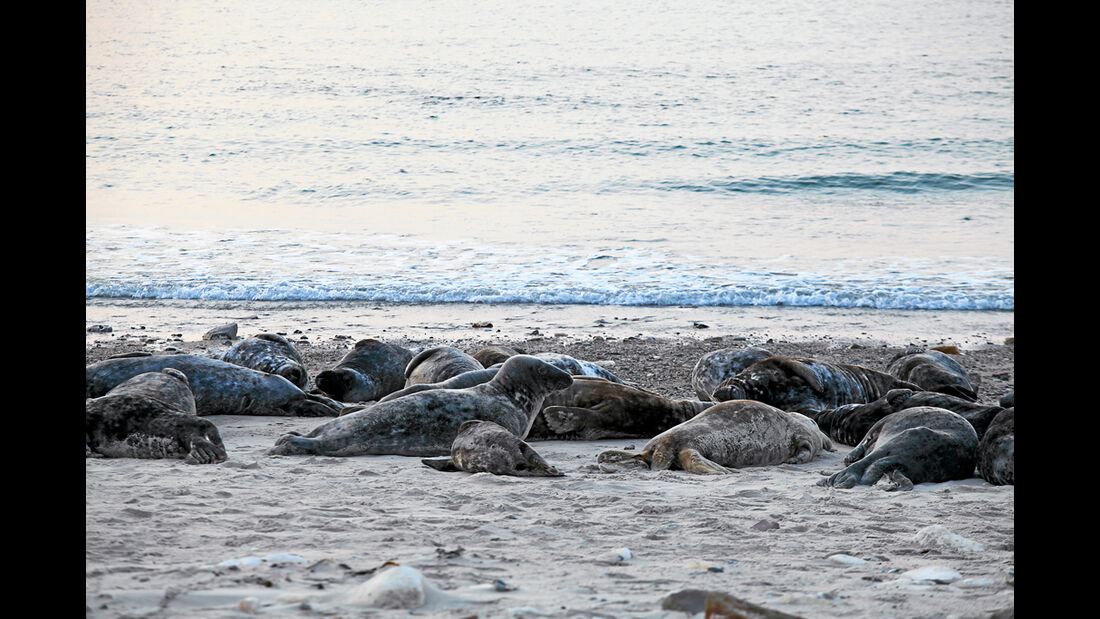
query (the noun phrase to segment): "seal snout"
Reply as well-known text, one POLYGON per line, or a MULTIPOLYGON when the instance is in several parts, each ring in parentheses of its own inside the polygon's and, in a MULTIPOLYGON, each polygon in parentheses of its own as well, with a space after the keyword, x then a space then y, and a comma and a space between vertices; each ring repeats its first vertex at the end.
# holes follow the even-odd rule
POLYGON ((278 373, 292 383, 300 388, 304 388, 306 385, 306 379, 305 372, 299 367, 295 365, 287 365, 280 369, 278 373))
POLYGON ((315 381, 318 389, 337 400, 342 400, 348 390, 350 385, 344 372, 339 370, 327 370, 318 374, 315 381))
POLYGON ((720 402, 732 400, 740 400, 749 399, 746 391, 742 385, 735 383, 731 381, 727 381, 718 387, 712 394, 712 400, 720 402))

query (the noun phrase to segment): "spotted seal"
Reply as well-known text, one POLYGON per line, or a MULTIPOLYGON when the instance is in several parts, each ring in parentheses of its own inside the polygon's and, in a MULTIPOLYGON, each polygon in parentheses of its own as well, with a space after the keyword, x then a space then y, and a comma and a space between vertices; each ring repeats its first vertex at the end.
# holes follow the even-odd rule
POLYGON ((978 448, 978 470, 981 477, 990 483, 996 485, 1014 485, 1014 406, 1004 410, 994 418, 987 431, 980 441, 978 448))
POLYGON ((693 369, 691 379, 691 383, 699 399, 711 401, 712 395, 721 383, 728 379, 732 378, 752 364, 773 356, 772 352, 756 347, 724 348, 709 352, 700 357, 693 369))
POLYGON ((365 402, 374 401, 405 386, 405 368, 413 358, 413 353, 404 347, 369 338, 358 341, 336 366, 317 375, 315 382, 319 390, 337 400, 345 402, 365 402))
POLYGON ((451 456, 421 460, 424 464, 437 470, 445 471, 486 472, 498 475, 527 476, 564 476, 557 469, 550 465, 526 443, 504 428, 493 422, 478 420, 469 420, 461 425, 451 448, 451 456))
POLYGON ((876 422, 888 415, 909 408, 928 406, 946 409, 961 415, 973 426, 979 438, 983 437, 990 422, 1004 409, 999 406, 985 405, 942 393, 927 391, 915 391, 907 389, 893 389, 875 401, 865 404, 849 404, 822 413, 814 417, 820 428, 835 441, 848 445, 857 445, 876 422))
POLYGON ((470 355, 456 348, 448 346, 438 346, 421 351, 409 361, 404 371, 405 381, 404 387, 420 384, 441 382, 465 372, 485 369, 483 365, 470 355))
POLYGON ((943 393, 972 401, 977 401, 978 378, 973 379, 959 363, 943 352, 910 347, 894 356, 887 366, 887 373, 899 379, 913 383, 923 390, 943 393))
POLYGON ((269 333, 261 333, 236 343, 221 356, 224 361, 263 372, 280 375, 304 391, 308 383, 308 374, 303 361, 294 344, 281 335, 269 333))

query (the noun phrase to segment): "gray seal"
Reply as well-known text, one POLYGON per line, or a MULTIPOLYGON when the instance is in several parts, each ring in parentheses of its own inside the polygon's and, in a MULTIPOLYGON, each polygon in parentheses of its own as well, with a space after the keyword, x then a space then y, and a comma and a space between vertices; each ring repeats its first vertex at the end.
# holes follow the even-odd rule
POLYGON ((263 372, 280 375, 304 391, 308 383, 308 374, 301 356, 291 341, 277 334, 261 333, 236 343, 221 357, 224 361, 263 372))
POLYGON ((405 381, 404 369, 413 358, 413 352, 401 346, 387 343, 374 339, 364 339, 357 342, 335 367, 319 373, 315 380, 318 389, 335 399, 344 402, 365 402, 374 401, 404 387, 405 381))
POLYGON ((424 350, 412 358, 408 363, 404 371, 405 383, 404 388, 417 384, 427 384, 441 382, 465 372, 485 369, 483 365, 470 355, 456 348, 448 346, 439 346, 424 350))
POLYGON ((166 368, 174 368, 186 375, 194 396, 198 415, 337 416, 342 405, 324 397, 305 393, 283 377, 246 368, 220 360, 194 355, 159 355, 138 354, 120 358, 107 359, 86 366, 86 397, 100 397, 123 382, 143 373, 160 371, 166 368))
POLYGON ((269 455, 310 454, 336 456, 383 454, 414 456, 438 456, 448 454, 463 422, 475 419, 494 421, 521 439, 525 437, 547 394, 569 386, 573 380, 570 375, 534 357, 521 355, 509 359, 490 382, 465 389, 439 389, 417 393, 369 407, 327 422, 304 436, 290 434, 280 437, 269 455))
POLYGON ((227 454, 217 429, 213 423, 196 415, 196 404, 186 376, 181 371, 170 369, 139 374, 119 384, 103 396, 86 400, 86 457, 135 458, 184 458, 187 463, 204 464, 227 460, 227 454))
POLYGON ((503 362, 513 356, 526 353, 525 351, 507 346, 497 345, 482 348, 475 352, 472 356, 486 368, 503 362))
POLYGON ((845 458, 846 468, 820 481, 817 485, 851 489, 856 485, 874 485, 884 476, 888 476, 892 482, 886 490, 912 490, 914 484, 933 483, 969 478, 973 475, 977 459, 978 437, 972 425, 961 416, 948 410, 931 407, 918 407, 907 409, 887 416, 876 423, 862 440, 845 458))
POLYGON ((914 391, 907 389, 893 389, 882 397, 870 403, 845 405, 818 415, 814 418, 820 428, 835 441, 848 445, 857 445, 864 437, 872 426, 887 415, 918 406, 930 406, 949 410, 963 416, 974 428, 979 438, 983 436, 990 423, 1004 408, 997 406, 981 404, 947 394, 929 391, 914 391))
POLYGON ((1000 406, 1004 408, 1014 408, 1014 390, 1010 391, 1003 395, 999 401, 1000 406))
POLYGON ((943 393, 976 402, 978 381, 972 379, 965 369, 948 355, 936 350, 924 351, 918 348, 909 348, 892 358, 887 367, 887 373, 900 379, 914 384, 923 390, 943 393))
POLYGON ((1014 485, 1014 406, 1003 410, 993 421, 978 445, 978 470, 981 477, 990 483, 996 485, 1014 485))
MULTIPOLYGON (((592 362, 578 359, 567 354, 549 352, 531 353, 531 354, 575 376, 584 376, 597 377, 615 383, 625 383, 610 370, 592 362)), ((481 349, 474 356, 487 368, 497 367, 508 358, 517 354, 526 354, 504 346, 494 346, 481 349)))
POLYGON ((920 390, 917 386, 885 373, 861 366, 830 363, 808 358, 796 358, 773 356, 750 365, 735 377, 724 381, 711 396, 716 401, 743 399, 757 400, 787 411, 803 413, 813 418, 819 413, 847 404, 867 403, 882 397, 887 391, 898 388, 920 390))
POLYGON ((379 402, 385 402, 412 394, 435 389, 463 389, 488 382, 499 372, 499 366, 488 369, 468 371, 438 383, 419 383, 394 392, 380 399, 379 402))
POLYGON ((760 402, 745 400, 734 400, 715 405, 693 418, 670 429, 651 439, 640 453, 616 450, 604 451, 596 459, 604 468, 635 467, 663 470, 677 467, 691 473, 704 474, 722 474, 731 472, 729 468, 774 465, 788 462, 798 464, 812 461, 822 450, 834 451, 829 438, 819 430, 813 420, 803 415, 784 411, 760 402))
POLYGON ((426 459, 421 461, 426 465, 440 471, 488 472, 496 475, 560 477, 562 473, 548 463, 526 443, 504 428, 493 422, 478 420, 470 420, 462 424, 452 445, 450 457, 426 459))
POLYGON ((720 384, 736 375, 752 364, 773 356, 771 352, 761 348, 753 347, 745 348, 723 348, 704 354, 695 365, 692 372, 691 383, 697 395, 700 400, 711 400, 713 394, 720 384))

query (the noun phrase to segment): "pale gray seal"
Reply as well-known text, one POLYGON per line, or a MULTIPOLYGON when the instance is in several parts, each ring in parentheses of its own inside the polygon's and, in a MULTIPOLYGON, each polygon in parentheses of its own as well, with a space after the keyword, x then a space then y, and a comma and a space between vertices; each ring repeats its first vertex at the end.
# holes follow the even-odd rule
POLYGON ((817 485, 851 489, 856 485, 874 485, 884 476, 888 476, 892 482, 887 490, 911 490, 914 484, 941 482, 968 478, 973 475, 977 459, 978 438, 973 426, 961 416, 948 410, 932 407, 918 407, 907 409, 887 416, 876 423, 862 440, 845 458, 846 468, 820 481, 817 485))
POLYGON ((704 354, 695 365, 692 372, 691 383, 697 395, 700 400, 712 400, 712 395, 721 383, 728 379, 732 378, 752 364, 773 356, 772 352, 756 347, 744 348, 723 348, 704 354))
POLYGON ((982 478, 994 485, 1014 485, 1014 406, 1004 410, 993 420, 978 446, 978 470, 982 478))
POLYGON ((436 456, 448 454, 461 424, 474 418, 497 423, 521 439, 525 437, 547 394, 570 385, 573 379, 570 375, 534 357, 521 355, 509 359, 490 382, 465 389, 439 389, 417 393, 371 406, 321 425, 305 436, 289 434, 279 438, 269 455, 311 454, 337 456, 384 454, 415 456, 436 456))
POLYGON ((528 476, 564 476, 559 471, 549 464, 525 442, 506 429, 493 422, 478 420, 470 420, 462 424, 452 445, 450 457, 423 459, 423 463, 432 468, 443 471, 487 472, 497 475, 528 476))
POLYGON ((456 348, 448 346, 438 346, 421 351, 409 361, 404 371, 405 382, 404 387, 425 383, 436 383, 441 382, 465 372, 485 369, 483 365, 468 354, 456 348))
POLYGON ((258 371, 215 359, 194 355, 158 355, 139 354, 120 358, 113 358, 91 364, 86 367, 86 397, 99 397, 130 378, 146 372, 158 372, 166 368, 174 368, 186 374, 200 416, 217 415, 331 416, 338 416, 341 405, 327 398, 304 392, 281 376, 258 371))
POLYGON ((413 352, 401 346, 387 343, 374 339, 364 339, 357 342, 334 368, 319 373, 315 380, 318 389, 337 400, 345 402, 365 402, 374 401, 405 386, 405 368, 413 358, 413 352))
POLYGON ((169 369, 139 374, 119 384, 103 396, 86 400, 86 456, 120 458, 183 458, 189 463, 211 463, 227 460, 227 454, 217 429, 213 423, 196 415, 196 404, 186 376, 177 369, 169 369))
POLYGON ((796 358, 773 356, 750 365, 735 377, 724 381, 711 396, 716 401, 743 399, 757 400, 788 411, 806 414, 812 417, 821 412, 847 404, 872 402, 893 388, 920 390, 917 386, 885 373, 861 366, 830 363, 808 358, 796 358))
POLYGON ((974 428, 979 438, 984 435, 989 424, 1004 408, 997 406, 985 405, 942 393, 929 391, 914 391, 907 389, 893 389, 875 401, 865 404, 849 404, 819 414, 814 417, 820 428, 835 441, 848 445, 857 445, 876 422, 888 415, 906 409, 921 406, 929 406, 946 409, 963 416, 974 428))
POLYGON ((936 350, 923 351, 919 348, 911 347, 895 356, 887 365, 887 373, 900 379, 914 384, 923 390, 943 393, 973 401, 977 400, 978 379, 973 380, 962 366, 948 355, 936 350))
POLYGON ((480 349, 473 356, 487 368, 497 367, 508 358, 517 354, 530 354, 543 360, 575 376, 588 376, 602 378, 613 383, 620 383, 624 382, 611 371, 595 363, 579 359, 566 354, 549 352, 531 353, 523 353, 512 348, 503 346, 493 346, 480 349))
POLYGON ((660 434, 649 441, 640 453, 609 449, 598 456, 598 463, 614 467, 618 465, 642 467, 647 464, 652 471, 678 467, 688 472, 702 474, 722 474, 730 472, 727 467, 735 468, 781 464, 787 462, 799 464, 811 461, 823 450, 834 451, 829 438, 819 430, 813 420, 801 414, 784 411, 760 402, 747 400, 734 400, 715 405, 694 417, 660 434))
POLYGON ((234 344, 222 357, 224 361, 263 372, 281 375, 304 391, 308 383, 308 374, 303 361, 294 344, 279 334, 261 333, 234 344))

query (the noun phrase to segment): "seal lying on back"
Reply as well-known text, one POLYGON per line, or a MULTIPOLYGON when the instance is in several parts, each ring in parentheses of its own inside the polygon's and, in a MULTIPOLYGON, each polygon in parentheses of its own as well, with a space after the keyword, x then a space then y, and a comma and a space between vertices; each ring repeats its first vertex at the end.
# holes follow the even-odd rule
POLYGON ((893 358, 887 367, 887 373, 900 379, 914 384, 923 390, 943 393, 972 401, 977 400, 977 381, 972 381, 969 375, 962 366, 948 355, 936 350, 923 351, 918 348, 908 348, 893 358))
POLYGON ((700 400, 711 400, 711 396, 720 384, 726 380, 732 378, 752 364, 773 356, 769 351, 755 347, 745 348, 726 348, 713 351, 705 354, 699 359, 692 372, 691 382, 700 400))
POLYGON ((915 407, 884 417, 870 429, 865 437, 843 460, 848 467, 819 482, 818 485, 850 489, 856 485, 874 485, 884 476, 889 476, 893 484, 886 490, 911 490, 914 484, 941 482, 972 477, 977 459, 978 438, 973 426, 959 415, 950 411, 933 407, 915 407))
POLYGON ((440 346, 424 350, 411 359, 404 370, 405 382, 405 387, 417 384, 441 382, 465 372, 486 369, 476 359, 461 350, 448 346, 440 346))
POLYGON ((526 443, 498 424, 489 421, 471 420, 463 423, 452 445, 450 457, 423 459, 423 464, 441 471, 487 472, 497 475, 530 476, 564 476, 559 471, 550 465, 526 443))
POLYGON ((773 356, 750 365, 735 377, 724 381, 711 396, 716 402, 737 399, 748 399, 760 401, 787 411, 803 413, 813 417, 819 413, 845 404, 868 403, 881 397, 889 390, 898 388, 920 390, 917 386, 885 373, 856 365, 827 363, 813 359, 773 356))
POLYGON ((465 389, 425 391, 371 406, 321 425, 305 436, 290 434, 281 437, 269 454, 276 455, 311 454, 338 456, 381 454, 416 456, 447 455, 462 423, 474 419, 493 421, 520 438, 524 438, 547 393, 570 386, 573 379, 570 375, 536 358, 520 355, 509 359, 490 382, 465 389))
POLYGON ((848 445, 857 445, 876 422, 888 415, 903 410, 920 406, 929 406, 946 409, 963 416, 974 428, 979 438, 983 437, 990 422, 1004 409, 998 406, 985 405, 942 393, 904 389, 893 389, 875 401, 867 404, 849 404, 820 414, 814 417, 820 428, 835 441, 848 445))
POLYGON ((559 440, 567 436, 583 440, 651 437, 694 417, 716 403, 691 400, 674 400, 644 389, 591 377, 574 377, 573 383, 568 388, 549 394, 544 401, 542 413, 536 419, 528 435, 528 440, 559 440))
POLYGON ((787 412, 757 401, 735 400, 713 406, 695 417, 664 432, 650 440, 640 453, 615 450, 605 451, 598 456, 599 464, 637 466, 647 464, 652 471, 679 467, 688 472, 702 474, 721 474, 730 472, 728 468, 809 462, 823 450, 833 451, 832 444, 811 419, 800 414, 787 412))
POLYGON ((405 382, 405 368, 414 356, 411 351, 401 346, 385 343, 375 339, 364 339, 357 342, 335 367, 318 374, 315 381, 318 389, 339 401, 348 402, 363 402, 374 401, 403 387, 405 382))
POLYGON ((339 414, 340 404, 323 397, 305 393, 282 376, 261 372, 219 360, 195 355, 139 355, 108 359, 86 366, 86 397, 100 397, 123 382, 143 373, 160 371, 166 368, 174 368, 186 375, 193 393, 198 415, 335 416, 339 414))
POLYGON ((175 368, 156 372, 142 373, 123 382, 101 397, 86 400, 86 455, 119 458, 183 458, 189 463, 211 463, 227 460, 227 454, 217 429, 213 423, 196 415, 196 404, 186 376, 175 368))
POLYGON ((992 422, 985 435, 981 440, 978 447, 978 470, 982 478, 994 485, 1014 485, 1014 407, 1003 410, 992 422))
POLYGON ((224 361, 263 372, 281 375, 303 391, 308 383, 308 375, 303 360, 294 345, 283 336, 269 333, 261 333, 233 345, 222 357, 224 361))

